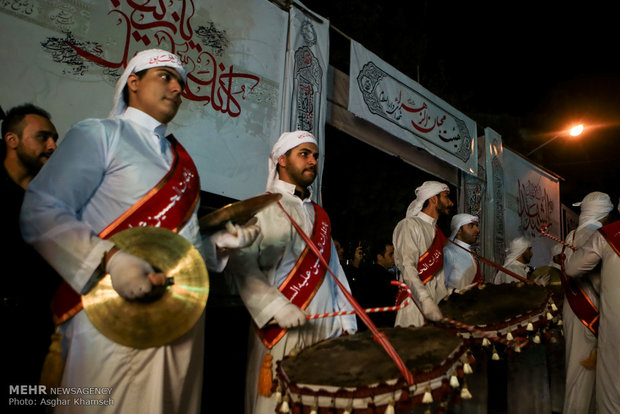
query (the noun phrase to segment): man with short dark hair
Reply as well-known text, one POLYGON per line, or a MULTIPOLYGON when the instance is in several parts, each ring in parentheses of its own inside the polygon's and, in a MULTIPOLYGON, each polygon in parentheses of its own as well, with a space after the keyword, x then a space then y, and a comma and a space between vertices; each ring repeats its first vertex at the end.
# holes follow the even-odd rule
MULTIPOLYGON (((371 308, 391 306, 395 305, 398 290, 397 286, 391 284, 395 279, 395 274, 389 270, 394 266, 394 247, 391 241, 382 240, 373 242, 370 247, 370 255, 373 262, 362 268, 360 283, 360 289, 356 298, 362 308, 371 308)), ((387 311, 385 312, 376 312, 367 314, 377 327, 393 327, 395 320, 395 311, 387 311)), ((358 329, 362 331, 367 329, 365 325, 360 321, 358 316, 358 329)))
POLYGON ((3 164, 0 170, 0 190, 3 200, 0 204, 0 216, 4 218, 3 237, 5 244, 1 250, 2 276, 0 287, 2 298, 0 305, 4 335, 2 349, 5 356, 5 365, 2 370, 3 396, 11 385, 31 385, 38 384, 42 366, 54 328, 50 308, 52 294, 61 279, 33 248, 24 242, 19 226, 19 216, 26 188, 55 150, 58 136, 49 114, 44 110, 30 103, 10 108, 2 123, 1 147, 3 164))

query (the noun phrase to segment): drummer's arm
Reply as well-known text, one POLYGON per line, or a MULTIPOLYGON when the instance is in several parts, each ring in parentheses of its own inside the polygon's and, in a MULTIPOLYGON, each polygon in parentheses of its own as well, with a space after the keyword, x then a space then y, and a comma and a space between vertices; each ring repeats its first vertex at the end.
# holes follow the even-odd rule
POLYGON ((565 265, 566 274, 570 277, 578 277, 593 269, 602 260, 602 252, 605 245, 607 243, 603 236, 597 231, 576 251, 566 260, 565 265))
POLYGON ((275 314, 291 302, 276 288, 269 283, 268 272, 275 270, 271 268, 263 270, 259 264, 260 248, 264 236, 261 232, 251 246, 236 250, 232 253, 227 266, 224 272, 227 277, 232 279, 235 286, 250 315, 258 327, 262 327, 272 320, 275 314))

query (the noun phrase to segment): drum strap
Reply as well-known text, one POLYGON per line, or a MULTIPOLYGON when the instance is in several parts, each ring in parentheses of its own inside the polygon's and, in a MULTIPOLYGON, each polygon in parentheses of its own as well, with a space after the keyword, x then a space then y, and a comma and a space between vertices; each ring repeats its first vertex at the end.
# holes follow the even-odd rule
POLYGON ((535 283, 527 279, 504 267, 491 261, 476 253, 456 243, 452 240, 448 238, 448 241, 469 253, 476 258, 482 262, 492 267, 513 277, 523 282, 530 284, 535 283))
POLYGON ((434 239, 429 248, 420 258, 418 262, 417 269, 419 277, 424 284, 427 284, 434 276, 438 272, 443 268, 443 248, 446 243, 447 238, 443 234, 439 227, 436 227, 434 239))
POLYGON ((364 311, 348 290, 337 278, 322 255, 319 249, 311 239, 305 234, 303 230, 287 212, 283 207, 279 201, 278 204, 279 206, 290 221, 295 229, 315 255, 321 262, 331 276, 346 298, 353 307, 355 312, 366 325, 372 333, 374 340, 378 342, 386 351, 393 360, 407 382, 408 385, 413 385, 413 375, 402 360, 384 333, 379 331, 367 314, 364 311))
POLYGON ((564 291, 564 295, 574 313, 583 324, 596 336, 598 336, 599 316, 599 311, 590 298, 576 279, 567 276, 565 270, 565 258, 564 253, 566 246, 565 244, 562 249, 561 264, 561 283, 564 291))
MULTIPOLYGON (((131 227, 144 226, 153 226, 166 228, 176 232, 184 226, 190 218, 198 202, 200 194, 200 183, 197 169, 190 156, 172 134, 166 138, 170 141, 174 157, 169 171, 153 188, 136 203, 98 234, 100 238, 107 239, 121 231, 131 227)), ((58 325, 68 320, 77 314, 82 308, 81 295, 77 292, 63 279, 52 300, 52 308, 54 323, 58 325)))
MULTIPOLYGON (((325 267, 310 251, 310 247, 306 245, 295 265, 284 281, 278 288, 287 299, 302 309, 306 309, 323 282, 326 271, 325 267)), ((327 262, 330 260, 331 250, 331 229, 329 217, 323 208, 314 202, 315 219, 312 234, 313 241, 327 262)), ((287 330, 275 325, 269 325, 257 330, 265 346, 270 350, 284 335, 287 330)))
POLYGON ((602 234, 609 244, 612 249, 620 256, 620 220, 616 221, 601 227, 598 231, 602 234))
POLYGON ((483 284, 484 282, 484 278, 482 274, 480 263, 478 259, 474 258, 473 259, 476 265, 476 273, 472 282, 472 283, 483 284))

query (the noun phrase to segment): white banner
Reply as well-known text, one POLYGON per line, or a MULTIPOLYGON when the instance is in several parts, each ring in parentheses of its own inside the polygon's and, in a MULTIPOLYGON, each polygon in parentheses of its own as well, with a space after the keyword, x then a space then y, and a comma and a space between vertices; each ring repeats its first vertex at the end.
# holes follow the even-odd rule
POLYGON ((284 72, 286 53, 287 13, 265 0, 211 0, 207 2, 143 0, 139 2, 128 0, 22 0, 18 1, 0 1, 0 24, 3 32, 0 56, 5 64, 0 104, 5 109, 28 101, 49 110, 61 136, 76 122, 86 118, 106 118, 111 108, 115 82, 135 52, 149 48, 162 48, 176 53, 188 68, 188 78, 181 109, 169 129, 189 151, 198 166, 203 190, 240 200, 264 191, 267 173, 267 160, 273 141, 280 135, 284 72))
POLYGON ((399 138, 425 150, 437 157, 470 174, 477 175, 477 146, 476 123, 413 80, 404 75, 356 42, 351 40, 349 95, 349 110, 357 116, 367 120, 399 138))
MULTIPOLYGON (((486 202, 484 210, 486 227, 480 230, 484 236, 482 240, 485 246, 485 251, 489 259, 501 265, 504 262, 506 241, 505 237, 504 214, 504 174, 503 147, 501 137, 497 132, 488 127, 484 129, 485 135, 485 163, 487 190, 486 195, 486 202)), ((497 271, 495 269, 486 270, 485 276, 491 281, 497 271)))
POLYGON ((561 208, 559 193, 559 182, 557 178, 542 170, 519 155, 505 148, 503 150, 504 172, 506 240, 507 244, 515 237, 524 236, 532 241, 533 258, 530 264, 535 267, 548 264, 551 257, 551 248, 556 242, 541 235, 541 226, 548 226, 550 234, 557 237, 561 236, 560 216, 561 208))
POLYGON ((310 11, 299 1, 295 1, 290 9, 289 18, 289 40, 287 54, 286 86, 283 123, 283 131, 302 130, 311 132, 318 139, 320 156, 319 173, 313 185, 313 194, 315 201, 319 201, 321 184, 325 155, 325 137, 324 128, 326 120, 327 92, 327 76, 329 61, 329 21, 324 19, 310 11))

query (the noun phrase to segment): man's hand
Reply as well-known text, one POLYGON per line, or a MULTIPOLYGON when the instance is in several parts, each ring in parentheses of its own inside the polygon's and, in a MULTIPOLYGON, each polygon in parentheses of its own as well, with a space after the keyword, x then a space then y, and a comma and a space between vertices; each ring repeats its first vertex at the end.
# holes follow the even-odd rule
POLYGON ((154 286, 163 286, 167 283, 165 274, 156 272, 148 262, 123 250, 116 250, 107 261, 105 268, 106 272, 110 274, 112 285, 119 295, 125 299, 136 299, 141 298, 149 294, 152 290, 154 286))
POLYGON ((421 307, 422 312, 425 318, 431 321, 436 322, 440 320, 443 316, 439 308, 435 302, 429 297, 427 297, 422 300, 421 307))
POLYGON ((226 229, 218 231, 211 236, 212 240, 218 248, 227 248, 234 249, 246 247, 252 244, 260 232, 260 227, 256 224, 256 218, 243 225, 232 224, 230 221, 226 223, 226 229))
POLYGON ((545 274, 538 275, 534 280, 534 283, 541 286, 547 286, 550 280, 551 275, 549 273, 545 273, 545 274))
POLYGON ((292 303, 288 303, 277 312, 274 316, 275 320, 281 328, 292 328, 300 326, 306 323, 306 315, 304 311, 300 308, 292 303))
POLYGON ((469 290, 478 285, 478 283, 474 283, 467 285, 460 289, 455 289, 455 293, 461 294, 469 290))

